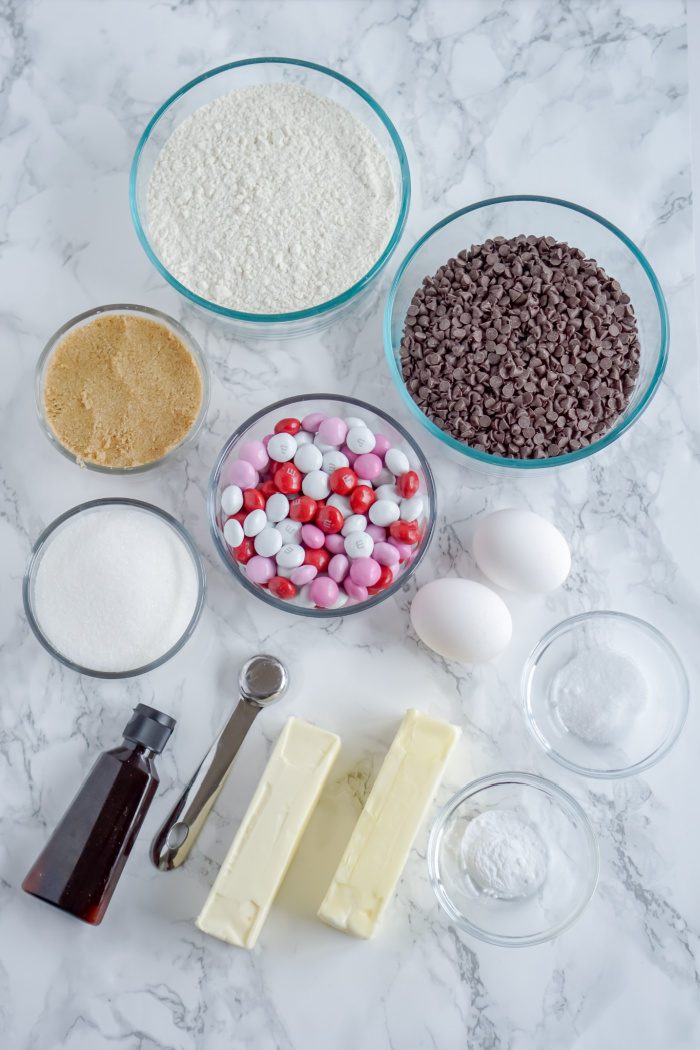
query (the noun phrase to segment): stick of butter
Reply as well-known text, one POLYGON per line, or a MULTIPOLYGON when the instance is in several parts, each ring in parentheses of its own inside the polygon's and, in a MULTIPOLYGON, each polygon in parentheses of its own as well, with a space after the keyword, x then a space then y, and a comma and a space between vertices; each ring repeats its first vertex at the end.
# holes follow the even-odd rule
POLYGON ((275 746, 250 804, 196 923, 202 931, 237 946, 250 948, 254 946, 316 804, 340 746, 339 736, 293 717, 287 722, 275 746))
POLYGON ((394 892, 416 835, 440 781, 450 754, 460 734, 458 727, 434 719, 416 710, 408 710, 385 758, 318 913, 323 921, 343 931, 364 938, 372 936, 394 892))

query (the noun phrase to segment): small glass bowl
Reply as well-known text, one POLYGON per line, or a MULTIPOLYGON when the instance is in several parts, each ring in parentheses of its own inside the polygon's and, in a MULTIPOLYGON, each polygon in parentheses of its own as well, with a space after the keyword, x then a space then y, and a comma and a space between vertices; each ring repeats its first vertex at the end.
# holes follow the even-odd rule
POLYGON ((322 619, 343 616, 372 608, 396 592, 412 575, 427 551, 433 535, 436 519, 436 492, 432 471, 424 454, 410 434, 395 420, 380 409, 355 398, 330 394, 310 394, 295 396, 281 400, 261 410, 242 423, 226 442, 216 461, 209 481, 208 498, 208 512, 211 535, 219 555, 236 580, 255 596, 275 608, 308 617, 322 619), (391 585, 363 602, 350 603, 338 608, 311 608, 280 599, 249 580, 223 538, 219 496, 227 484, 221 478, 228 461, 237 459, 237 450, 245 441, 258 440, 271 433, 278 419, 291 415, 299 418, 316 411, 329 415, 349 415, 349 409, 356 410, 373 432, 380 432, 407 455, 412 470, 416 471, 420 480, 420 493, 428 507, 423 516, 423 535, 410 562, 403 563, 395 580, 391 585))
POLYGON ((70 509, 58 517, 41 533, 30 553, 23 580, 23 601, 26 618, 33 633, 47 652, 65 666, 83 675, 104 679, 124 679, 144 674, 163 665, 180 651, 194 632, 203 610, 206 590, 206 579, 202 559, 188 531, 171 515, 152 504, 128 498, 104 498, 85 502, 70 509), (37 572, 43 555, 57 531, 70 519, 83 514, 93 513, 106 506, 122 506, 155 516, 172 528, 189 552, 197 575, 198 596, 191 618, 184 632, 175 644, 158 658, 143 666, 122 671, 104 671, 92 669, 73 662, 56 649, 42 631, 34 609, 34 589, 37 572))
POLYGON ((428 847, 428 865, 431 884, 439 902, 453 923, 465 932, 491 944, 512 947, 534 945, 554 939, 572 924, 583 911, 593 895, 599 875, 599 851, 591 824, 578 802, 554 783, 532 773, 507 772, 479 778, 451 797, 438 815, 431 830, 428 847), (468 877, 461 854, 461 842, 469 822, 482 813, 498 809, 514 811, 539 833, 548 855, 547 877, 538 891, 528 898, 504 899, 487 895, 468 877))
POLYGON ((667 307, 659 282, 647 259, 631 239, 608 220, 586 208, 564 200, 534 195, 513 195, 479 201, 444 218, 419 239, 400 264, 389 291, 384 316, 384 344, 391 377, 411 412, 434 437, 472 468, 497 477, 515 477, 524 472, 549 470, 582 461, 615 442, 641 415, 651 401, 661 381, 667 361, 669 334, 667 307), (520 234, 552 236, 582 250, 587 256, 596 260, 608 274, 617 280, 631 299, 638 323, 640 346, 640 371, 628 406, 610 430, 585 448, 559 456, 524 460, 508 458, 479 451, 443 432, 417 405, 404 383, 400 360, 400 347, 406 314, 414 294, 424 280, 458 252, 497 236, 512 237, 520 234))
POLYGON ((111 304, 94 308, 76 316, 68 321, 52 335, 38 359, 35 375, 35 394, 37 414, 43 431, 53 446, 68 459, 85 469, 109 475, 130 475, 143 473, 161 466, 174 457, 176 453, 193 443, 202 427, 208 409, 210 393, 210 382, 208 364, 198 344, 186 329, 170 316, 154 308, 131 304, 111 304), (81 460, 62 444, 47 419, 44 406, 44 388, 47 369, 54 353, 63 339, 70 331, 86 325, 100 315, 122 314, 146 317, 170 329, 185 346, 195 361, 202 380, 202 402, 194 424, 180 442, 158 459, 142 465, 131 467, 112 467, 81 460))
POLYGON ((587 777, 610 779, 634 775, 656 764, 669 750, 678 738, 686 719, 689 703, 689 688, 687 676, 677 652, 662 633, 645 621, 625 613, 610 611, 596 611, 578 615, 562 622, 546 633, 527 659, 522 676, 521 692, 528 728, 538 743, 552 759, 569 770, 587 777), (560 669, 581 652, 604 648, 628 657, 647 680, 649 694, 646 703, 632 721, 628 732, 618 744, 589 743, 567 730, 556 709, 553 696, 555 678, 560 669))
POLYGON ((208 71, 186 84, 165 101, 150 120, 137 146, 130 173, 130 209, 137 236, 150 261, 165 280, 191 303, 228 324, 243 338, 277 339, 302 336, 321 329, 337 320, 355 306, 386 265, 403 234, 410 202, 410 177, 407 157, 402 141, 387 114, 367 92, 344 75, 315 63, 280 57, 262 57, 233 62, 208 71), (346 108, 375 136, 387 157, 397 191, 397 214, 393 230, 384 251, 365 275, 343 293, 323 303, 306 309, 276 314, 252 313, 232 309, 207 300, 188 288, 169 272, 154 250, 149 234, 148 187, 158 154, 177 126, 199 108, 239 88, 278 83, 299 85, 346 108))

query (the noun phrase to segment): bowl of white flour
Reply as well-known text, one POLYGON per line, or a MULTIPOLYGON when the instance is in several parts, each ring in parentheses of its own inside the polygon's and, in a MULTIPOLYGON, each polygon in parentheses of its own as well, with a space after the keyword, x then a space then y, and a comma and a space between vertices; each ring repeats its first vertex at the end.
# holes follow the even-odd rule
POLYGON ((245 336, 276 338, 301 335, 325 327, 355 306, 388 262, 404 230, 410 199, 410 178, 406 154, 398 134, 388 116, 364 90, 343 75, 316 64, 291 59, 263 58, 231 63, 209 71, 182 87, 157 110, 141 137, 133 160, 130 182, 131 213, 139 240, 153 265, 176 290, 208 314, 229 322, 245 336))

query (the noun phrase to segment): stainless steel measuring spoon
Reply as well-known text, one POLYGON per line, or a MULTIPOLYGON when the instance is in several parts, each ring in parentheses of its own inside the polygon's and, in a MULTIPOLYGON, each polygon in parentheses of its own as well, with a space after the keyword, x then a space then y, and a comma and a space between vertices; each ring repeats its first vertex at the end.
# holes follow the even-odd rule
POLYGON ((231 716, 217 737, 154 839, 151 848, 151 861, 162 871, 168 871, 181 865, 189 854, 223 786, 235 758, 252 724, 262 708, 276 702, 284 696, 288 686, 288 673, 281 661, 271 655, 257 655, 244 663, 239 676, 240 699, 231 716))

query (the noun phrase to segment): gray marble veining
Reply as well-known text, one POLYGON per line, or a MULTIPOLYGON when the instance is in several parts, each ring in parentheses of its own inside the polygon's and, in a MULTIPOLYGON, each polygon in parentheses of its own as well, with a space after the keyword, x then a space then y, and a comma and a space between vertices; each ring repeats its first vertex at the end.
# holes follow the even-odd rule
POLYGON ((516 694, 521 661, 542 632, 562 617, 588 608, 617 607, 648 618, 671 636, 698 683, 700 462, 693 282, 685 8, 679 0, 292 0, 288 2, 9 0, 0 41, 0 305, 3 368, 0 389, 0 563, 3 575, 0 615, 0 1043, 9 1050, 219 1050, 220 1046, 261 1050, 464 1050, 689 1050, 700 1042, 700 850, 697 839, 699 721, 694 708, 677 749, 648 775, 613 785, 578 780, 545 760, 526 733, 516 694), (563 590, 543 600, 511 601, 516 632, 510 652, 493 666, 471 669, 446 663, 417 644, 406 624, 414 584, 372 613, 320 627, 275 613, 232 585, 208 539, 204 499, 210 466, 225 437, 253 410, 297 388, 339 390, 384 404, 415 431, 387 375, 381 343, 381 309, 389 275, 362 312, 316 338, 283 345, 242 344, 190 311, 152 270, 136 241, 128 213, 127 172, 138 137, 157 104, 192 76, 225 60, 264 53, 303 56, 337 68, 368 88, 393 118, 409 153, 414 189, 407 231, 388 273, 419 234, 455 208, 498 192, 550 193, 580 202, 609 217, 641 245, 660 277, 671 310, 672 344, 668 374, 651 409, 622 441, 597 459, 552 478, 495 485, 450 461, 426 434, 417 435, 432 457, 441 497, 440 528, 418 580, 446 573, 474 574, 469 542, 474 514, 497 506, 528 505, 553 518, 571 539, 575 569, 563 590), (464 726, 464 737, 441 796, 479 774, 517 767, 550 775, 580 798, 601 837, 600 888, 580 922, 553 944, 518 952, 489 947, 457 934, 439 911, 427 879, 424 834, 419 838, 385 925, 373 943, 357 943, 319 925, 284 892, 254 954, 241 953, 199 934, 193 924, 270 746, 290 710, 340 732, 348 754, 375 760, 408 705, 423 706, 464 726), (54 664, 33 639, 21 611, 20 584, 28 548, 45 524, 77 501, 119 493, 152 500, 182 518, 207 558, 208 604, 195 637, 172 663, 141 680, 120 684, 84 680, 54 664), (147 302, 179 317, 203 343, 214 372, 212 407, 198 446, 164 472, 126 481, 83 473, 54 453, 34 420, 33 368, 45 338, 69 317, 100 302, 147 302), (102 928, 91 930, 21 894, 18 884, 99 749, 115 743, 131 706, 144 699, 178 716, 178 730, 161 764, 163 786, 102 928), (252 652, 272 648, 290 665, 290 699, 260 718, 193 854, 181 871, 162 876, 148 863, 147 843, 233 702, 238 665, 252 652))

